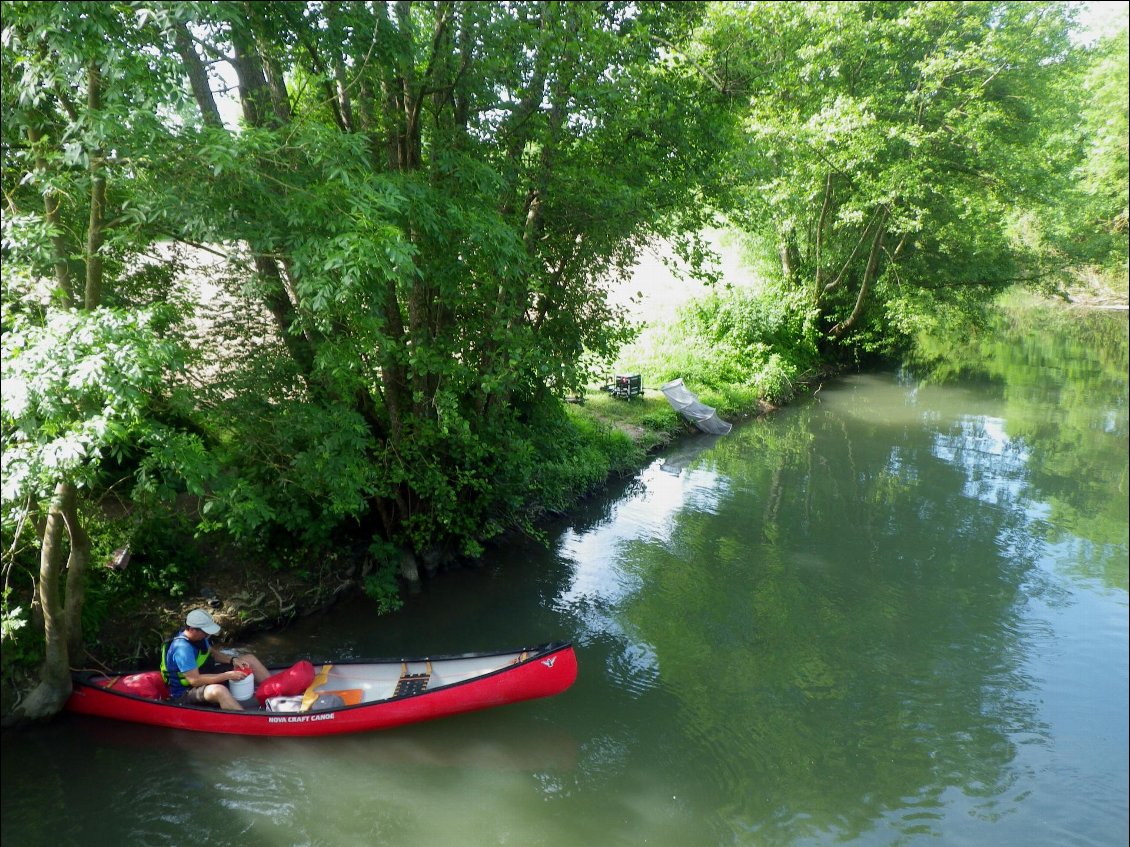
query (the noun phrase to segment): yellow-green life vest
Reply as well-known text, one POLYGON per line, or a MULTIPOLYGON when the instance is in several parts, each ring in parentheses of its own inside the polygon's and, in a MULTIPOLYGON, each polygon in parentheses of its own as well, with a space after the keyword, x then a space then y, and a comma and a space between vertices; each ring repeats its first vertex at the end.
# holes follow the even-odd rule
POLYGON ((163 643, 160 658, 160 671, 163 679, 169 687, 172 699, 177 699, 193 687, 182 671, 178 671, 174 679, 168 664, 168 658, 172 645, 179 639, 183 639, 192 647, 196 654, 196 667, 199 671, 203 666, 210 656, 210 639, 206 638, 201 643, 195 643, 188 639, 183 630, 174 637, 163 643))

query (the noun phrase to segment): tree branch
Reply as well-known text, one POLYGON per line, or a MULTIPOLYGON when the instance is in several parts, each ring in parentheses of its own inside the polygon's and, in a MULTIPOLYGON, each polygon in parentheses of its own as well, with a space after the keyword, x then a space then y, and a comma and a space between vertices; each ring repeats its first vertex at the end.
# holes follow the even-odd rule
POLYGON ((654 33, 650 33, 650 38, 671 51, 680 55, 689 63, 720 93, 726 95, 734 93, 718 76, 689 56, 670 41, 654 33))
POLYGON ((885 211, 876 228, 862 282, 852 312, 846 320, 838 323, 829 330, 829 335, 833 337, 839 337, 856 323, 863 311, 865 301, 870 289, 871 282, 876 272, 884 234, 884 227, 886 216, 885 211))
POLYGON ((829 293, 839 285, 859 250, 859 249, 865 241, 873 223, 884 210, 881 206, 875 213, 862 232, 860 237, 848 258, 835 279, 824 287, 821 294, 829 293))
POLYGON ((824 196, 821 211, 817 225, 815 243, 815 288, 818 295, 821 290, 822 275, 821 256, 821 251, 824 227, 831 197, 831 186, 832 174, 830 170, 826 176, 824 196))
POLYGON ((200 110, 204 124, 209 127, 222 128, 223 124, 208 80, 206 68, 193 44, 193 40, 183 22, 173 24, 174 48, 184 63, 194 97, 200 110))

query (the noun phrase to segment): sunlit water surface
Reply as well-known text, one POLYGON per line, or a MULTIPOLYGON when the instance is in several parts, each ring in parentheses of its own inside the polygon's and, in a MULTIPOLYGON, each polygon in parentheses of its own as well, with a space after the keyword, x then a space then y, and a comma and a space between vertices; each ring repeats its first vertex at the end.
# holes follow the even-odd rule
POLYGON ((395 615, 378 618, 367 600, 355 600, 249 645, 267 660, 433 654, 505 648, 565 637, 577 645, 581 673, 575 687, 559 697, 397 730, 338 738, 275 740, 203 735, 76 718, 3 738, 3 843, 7 845, 574 845, 1122 845, 1127 843, 1127 383, 1086 365, 1089 354, 1072 346, 1055 368, 1036 363, 930 381, 909 371, 846 378, 823 386, 814 400, 735 428, 727 438, 691 438, 548 532, 549 546, 517 540, 487 554, 482 567, 436 578, 395 615))

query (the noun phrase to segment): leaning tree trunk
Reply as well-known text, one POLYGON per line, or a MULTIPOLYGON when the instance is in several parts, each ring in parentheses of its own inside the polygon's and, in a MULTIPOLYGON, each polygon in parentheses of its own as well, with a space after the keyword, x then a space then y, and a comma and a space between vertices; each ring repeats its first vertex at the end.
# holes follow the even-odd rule
POLYGON ((86 580, 91 548, 90 538, 84 529, 78 514, 77 497, 72 497, 63 515, 70 542, 70 550, 66 566, 64 617, 69 660, 76 660, 82 656, 85 648, 82 618, 86 587, 86 580))
POLYGON ((38 591, 44 624, 45 642, 45 658, 39 674, 39 683, 14 711, 18 717, 35 720, 51 717, 60 711, 71 692, 71 683, 67 631, 59 586, 64 557, 64 536, 67 532, 68 515, 75 515, 77 494, 75 487, 66 481, 57 485, 49 509, 41 549, 38 591))
POLYGON ((884 227, 887 217, 885 209, 879 217, 863 277, 852 312, 847 319, 838 323, 829 330, 829 336, 833 338, 841 336, 855 325, 863 312, 871 286, 876 276, 885 233, 884 227))

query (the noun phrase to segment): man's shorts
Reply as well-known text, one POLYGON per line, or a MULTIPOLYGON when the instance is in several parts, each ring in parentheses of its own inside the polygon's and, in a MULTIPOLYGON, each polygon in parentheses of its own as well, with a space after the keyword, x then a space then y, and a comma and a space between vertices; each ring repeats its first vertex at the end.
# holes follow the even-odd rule
MULTIPOLYGON (((174 702, 181 705, 195 705, 208 706, 212 705, 205 700, 204 696, 204 692, 207 686, 199 686, 187 690, 181 697, 177 698, 174 702)), ((213 674, 222 672, 219 666, 210 655, 202 667, 199 669, 202 674, 213 674)))
POLYGON ((179 698, 175 702, 181 705, 201 705, 199 706, 211 705, 205 700, 204 693, 207 686, 199 686, 188 690, 179 698))

